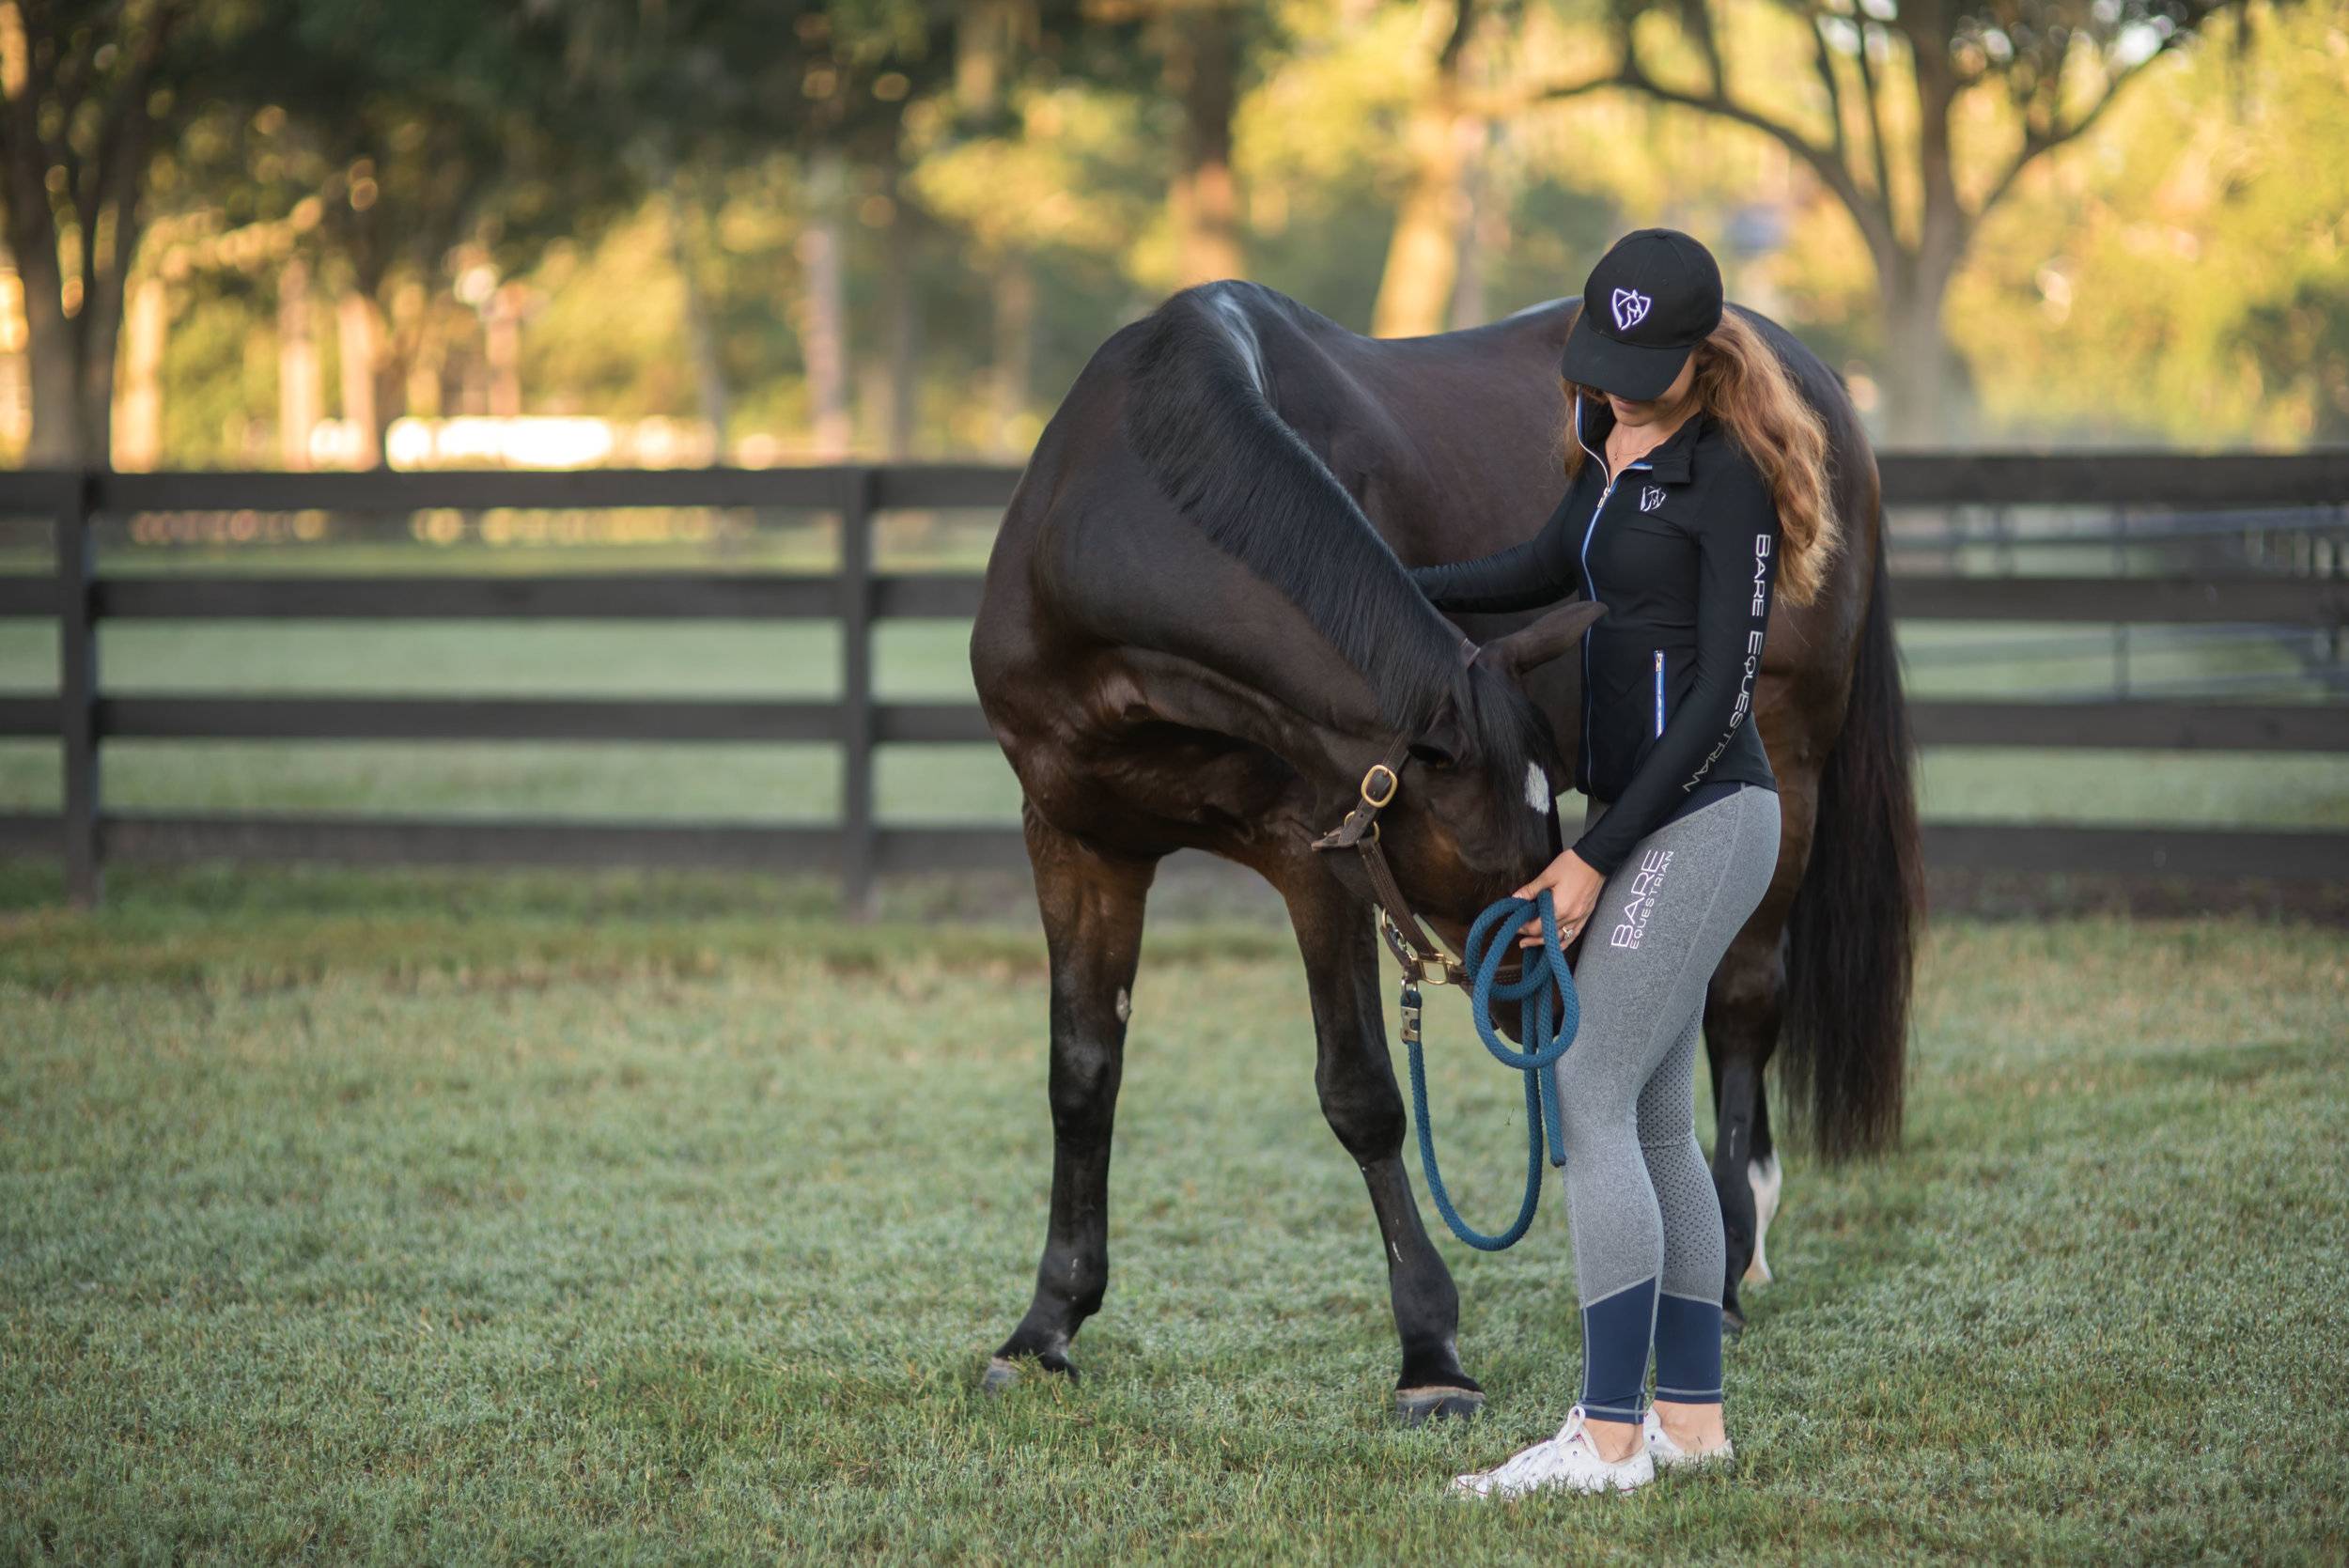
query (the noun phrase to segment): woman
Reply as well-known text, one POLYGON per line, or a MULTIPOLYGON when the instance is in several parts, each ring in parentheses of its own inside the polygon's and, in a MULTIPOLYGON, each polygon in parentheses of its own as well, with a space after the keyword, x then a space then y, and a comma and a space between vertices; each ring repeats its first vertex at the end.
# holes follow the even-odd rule
POLYGON ((1491 556, 1412 572, 1438 607, 1468 613, 1532 609, 1582 591, 1610 611, 1584 637, 1582 729, 1576 784, 1591 800, 1581 837, 1517 895, 1551 892, 1563 939, 1595 928, 1573 965, 1581 1017, 1577 1042, 1553 1070, 1565 1132, 1565 1172, 1585 1351, 1581 1397, 1556 1436, 1452 1484, 1468 1497, 1508 1496, 1541 1487, 1625 1491, 1652 1480, 1657 1465, 1696 1464, 1731 1453, 1721 1411, 1721 1307, 1726 1254, 1719 1208, 1693 1126, 1692 1073, 1708 979, 1773 877, 1781 832, 1776 779, 1750 715, 1773 594, 1804 605, 1818 594, 1839 533, 1827 501, 1825 430, 1758 333, 1724 309, 1719 267, 1702 244, 1676 230, 1646 229, 1624 238, 1594 268, 1561 364, 1572 405, 1564 497, 1535 538, 1491 556), (1643 1401, 1651 1350, 1657 1377, 1655 1406, 1643 1401))

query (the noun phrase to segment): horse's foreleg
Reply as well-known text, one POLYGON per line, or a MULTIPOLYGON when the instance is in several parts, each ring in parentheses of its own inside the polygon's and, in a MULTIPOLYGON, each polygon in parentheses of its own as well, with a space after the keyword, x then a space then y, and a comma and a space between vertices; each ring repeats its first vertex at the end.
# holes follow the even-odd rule
POLYGON ((1288 879, 1283 890, 1305 963, 1317 1037, 1316 1088, 1327 1120, 1363 1174, 1380 1230, 1403 1360, 1395 1390, 1398 1415, 1412 1425, 1433 1417, 1471 1416, 1485 1401, 1479 1385, 1463 1372, 1457 1358, 1458 1295, 1449 1272, 1423 1227, 1402 1156, 1406 1126, 1404 1104, 1388 1052, 1378 990, 1379 968, 1369 913, 1317 868, 1308 867, 1288 879))
POLYGON ((1067 1353, 1080 1326, 1101 1305, 1107 1283, 1107 1195, 1112 1124, 1146 896, 1157 862, 1107 858, 1045 824, 1027 812, 1027 838, 1047 937, 1050 974, 1049 1092, 1054 1133, 1054 1157, 1047 1239, 1031 1306, 1014 1332, 995 1353, 985 1382, 997 1390, 1018 1380, 1020 1358, 1032 1356, 1048 1371, 1074 1374, 1067 1353))
POLYGON ((1717 1119, 1712 1175, 1722 1211, 1726 1254, 1723 1309, 1725 1326, 1737 1332, 1746 1322, 1737 1288, 1749 1276, 1761 1250, 1765 1194, 1770 1213, 1777 1207, 1779 1174, 1764 1101, 1763 1074, 1778 1038, 1785 998, 1784 971, 1774 942, 1749 944, 1749 936, 1741 936, 1716 975, 1705 1008, 1704 1027, 1717 1119))

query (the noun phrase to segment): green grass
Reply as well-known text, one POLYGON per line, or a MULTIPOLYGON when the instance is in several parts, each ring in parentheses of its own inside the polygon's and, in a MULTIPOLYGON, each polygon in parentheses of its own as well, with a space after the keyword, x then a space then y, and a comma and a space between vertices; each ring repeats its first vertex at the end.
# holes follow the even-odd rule
MULTIPOLYGON (((101 628, 101 662, 107 688, 119 691, 297 694, 823 697, 840 690, 839 633, 831 622, 600 623, 556 620, 522 623, 127 622, 101 628)), ((876 684, 884 696, 942 700, 972 697, 966 621, 893 620, 880 623, 876 632, 876 684)), ((54 686, 57 639, 50 623, 0 620, 0 689, 26 691, 54 686)))
MULTIPOLYGON (((2237 635, 2203 636, 2204 628, 2134 628, 2117 645, 2114 629, 2059 622, 1969 622, 1913 621, 1899 626, 1906 690, 1914 697, 1986 699, 2041 697, 2053 693, 2108 695, 2122 672, 2132 686, 2157 690, 2179 683, 2255 678, 2263 685, 2255 701, 2326 701, 2326 691, 2292 651, 2267 637, 2237 635)), ((2311 631, 2302 634, 2303 644, 2316 641, 2311 631)))
MULTIPOLYGON (((1753 1328, 1730 1357, 1735 1476, 1666 1479, 1637 1498, 1467 1509, 1438 1496, 1443 1478, 1541 1435, 1573 1397, 1578 1352, 1565 1231, 1556 1194, 1526 1244, 1495 1259, 1443 1242, 1464 1290, 1464 1355, 1494 1397, 1474 1427, 1405 1434, 1387 1418, 1394 1349, 1368 1203, 1315 1108, 1300 973, 1274 923, 1153 924, 1138 991, 1117 1141, 1110 1305, 1079 1343, 1084 1382, 980 1395, 984 1358, 1025 1304, 1048 1181, 1041 957, 1030 916, 940 928, 908 902, 870 932, 838 927, 820 888, 745 878, 125 872, 96 920, 46 908, 50 871, 0 867, 0 1559, 181 1562, 870 1560, 1431 1561, 2341 1560, 2349 1450, 2339 1355, 2349 1232, 2337 1131, 2349 1108, 2349 956, 2337 931, 2256 922, 1944 924, 1923 971, 1910 1138, 1888 1162, 1831 1172, 1796 1156, 1753 1328)), ((1516 1091, 1440 1004, 1432 1065, 1462 1198, 1482 1217, 1505 1203, 1516 1091)))
MULTIPOLYGON (((528 817, 829 823, 840 818, 838 752, 828 745, 653 745, 635 743, 384 743, 362 747, 296 742, 121 742, 105 749, 105 798, 110 809, 129 811, 350 812, 447 817, 528 817)), ((885 821, 991 822, 1017 826, 1019 796, 1017 781, 993 745, 883 746, 876 757, 876 800, 885 821)), ((56 809, 63 787, 54 746, 0 748, 1 809, 56 809)))
MULTIPOLYGON (((562 511, 494 508, 465 514, 428 511, 411 520, 409 535, 288 538, 284 516, 253 521, 276 525, 268 537, 165 545, 131 543, 107 519, 100 522, 100 565, 107 572, 147 576, 187 572, 272 575, 393 573, 485 575, 589 572, 822 572, 836 569, 840 557, 837 525, 795 509, 711 512, 697 508, 598 508, 562 511), (450 543, 421 543, 416 531, 457 520, 465 536, 450 543), (707 524, 712 534, 693 540, 678 529, 707 524)), ((976 571, 985 567, 1001 517, 994 509, 951 508, 927 512, 892 511, 878 518, 874 540, 876 567, 888 571, 976 571)), ((0 573, 42 574, 54 568, 49 526, 0 518, 0 573)))

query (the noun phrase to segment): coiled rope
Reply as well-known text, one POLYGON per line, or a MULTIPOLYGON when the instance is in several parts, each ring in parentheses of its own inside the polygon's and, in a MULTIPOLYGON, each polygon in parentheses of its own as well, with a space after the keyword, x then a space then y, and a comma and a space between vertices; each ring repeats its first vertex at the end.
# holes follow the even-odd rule
POLYGON ((1403 1017, 1417 1137, 1428 1187, 1441 1218, 1458 1238, 1479 1250, 1499 1251, 1515 1245, 1528 1232, 1539 1203, 1545 1134, 1554 1165, 1565 1159, 1562 1122, 1549 1070, 1570 1048, 1579 1027, 1579 1002, 1548 889, 1532 900, 1507 897, 1487 908, 1473 924, 1465 947, 1472 1022, 1486 1048, 1497 1061, 1524 1074, 1528 1146, 1525 1188, 1517 1220, 1498 1237, 1476 1231, 1459 1216, 1440 1174, 1430 1119, 1421 1033, 1421 995, 1417 978, 1407 974, 1402 988, 1403 1017), (1498 972, 1529 912, 1538 914, 1545 938, 1540 947, 1527 950, 1518 981, 1501 985, 1498 972), (1492 1019, 1495 1001, 1516 1001, 1519 1008, 1519 1033, 1530 1048, 1519 1052, 1502 1037, 1492 1019))

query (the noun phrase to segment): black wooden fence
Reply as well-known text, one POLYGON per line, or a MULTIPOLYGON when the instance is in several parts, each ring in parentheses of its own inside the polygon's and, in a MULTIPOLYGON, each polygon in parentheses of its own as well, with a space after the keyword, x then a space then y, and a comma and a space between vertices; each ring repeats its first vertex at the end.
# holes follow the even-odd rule
MULTIPOLYGON (((1022 864, 1018 831, 1001 823, 910 828, 876 820, 872 765, 877 745, 988 741, 974 705, 877 701, 873 690, 872 627, 885 617, 969 618, 980 598, 974 574, 881 572, 874 564, 873 518, 888 508, 1000 508, 1019 471, 988 466, 856 466, 827 469, 393 474, 0 474, 0 514, 54 518, 54 571, 0 577, 0 617, 55 617, 62 649, 57 691, 0 695, 0 735, 62 739, 63 811, 0 815, 0 853, 62 853, 73 901, 95 904, 107 861, 320 860, 365 862, 661 863, 815 871, 839 877, 851 910, 863 909, 881 873, 1022 864), (829 702, 140 695, 101 685, 96 635, 101 621, 142 619, 830 619, 840 628, 844 689, 829 702), (102 743, 117 738, 829 743, 841 749, 844 811, 836 825, 400 819, 368 815, 171 815, 107 811, 101 786, 102 743), (840 519, 840 567, 831 574, 661 573, 333 578, 229 574, 121 575, 99 570, 92 524, 101 516, 216 510, 395 514, 428 509, 644 507, 819 509, 840 519)), ((2349 450, 2296 455, 1887 455, 1880 466, 1893 505, 2304 507, 2349 503, 2349 450)), ((2105 623, 2256 623, 2331 630, 2349 626, 2349 587, 2336 545, 2331 575, 2265 571, 2183 577, 1900 575, 1892 602, 1903 618, 2105 623)), ((2349 705, 2129 701, 1915 701, 1912 710, 1923 743, 2277 752, 2349 752, 2349 705)), ((1938 820, 1927 831, 1934 860, 2030 870, 2349 878, 2349 833, 2317 830, 2230 830, 1938 820)))

